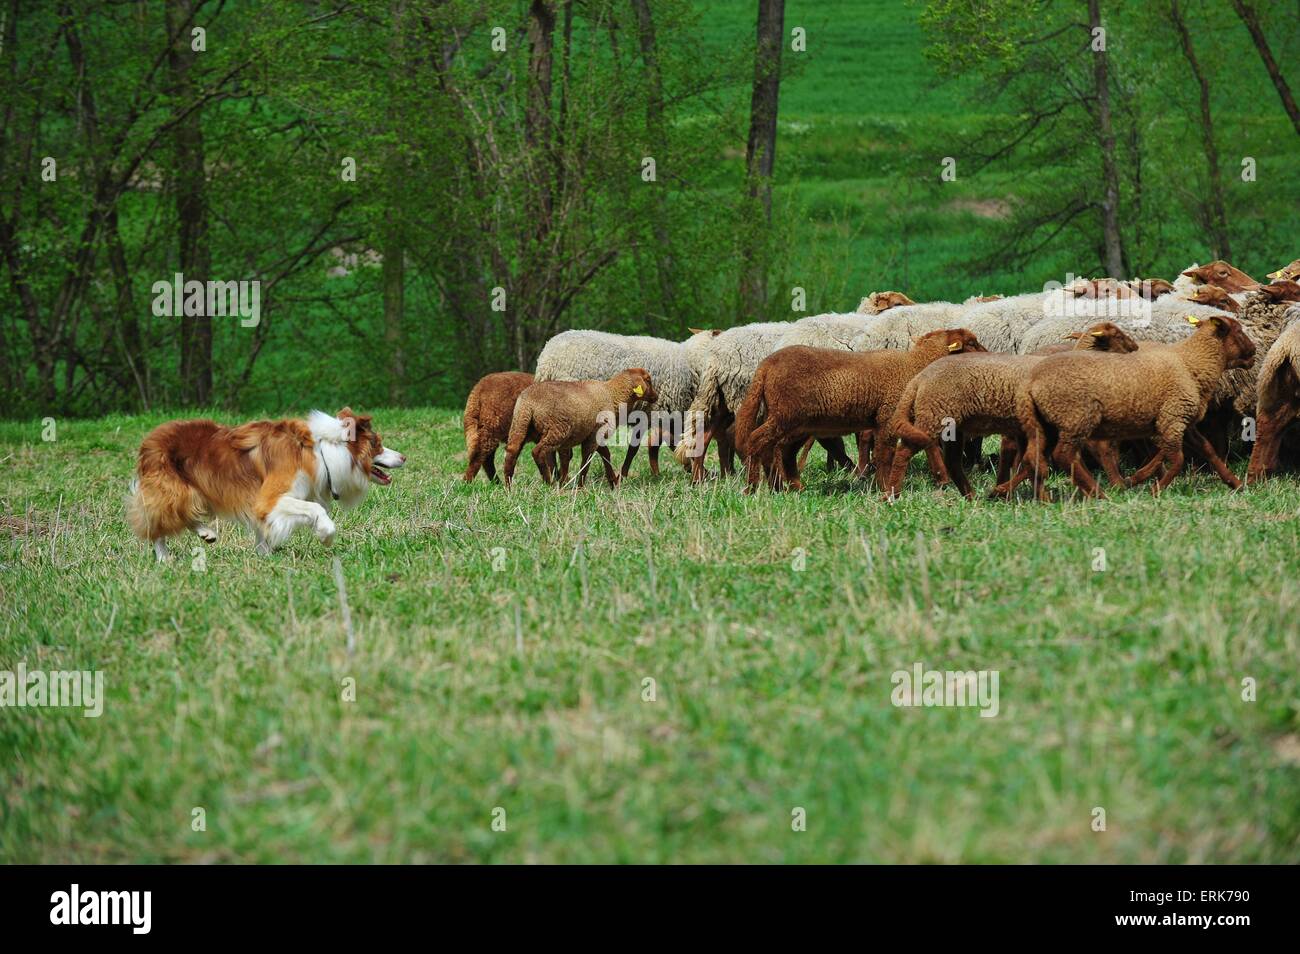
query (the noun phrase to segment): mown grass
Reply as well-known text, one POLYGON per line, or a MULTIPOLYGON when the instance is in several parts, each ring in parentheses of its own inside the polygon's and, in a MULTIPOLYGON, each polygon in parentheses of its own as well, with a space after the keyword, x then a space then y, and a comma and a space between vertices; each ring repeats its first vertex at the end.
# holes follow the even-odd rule
POLYGON ((160 417, 60 422, 57 442, 42 442, 39 422, 0 424, 0 669, 104 669, 109 699, 99 720, 61 709, 0 709, 0 858, 6 861, 953 862, 1294 862, 1300 857, 1297 524, 1300 490, 1290 478, 1233 494, 1205 475, 1178 481, 1159 501, 1135 490, 1103 503, 997 504, 934 491, 916 468, 907 495, 893 506, 814 465, 808 493, 744 497, 730 480, 693 488, 678 469, 653 482, 641 462, 621 491, 544 489, 529 464, 514 490, 458 482, 464 449, 453 411, 379 411, 386 441, 410 454, 410 465, 341 524, 332 555, 304 533, 273 558, 257 558, 243 529, 226 527, 197 572, 186 543, 163 568, 125 528, 120 509, 137 442, 160 417), (1000 671, 1000 712, 891 706, 891 673, 920 661, 928 668, 1000 671), (330 558, 340 558, 358 640, 349 659, 330 558), (207 831, 191 830, 193 808, 206 809, 207 831), (343 679, 356 679, 356 702, 341 701, 343 679), (807 810, 807 831, 791 830, 794 808, 807 810), (1257 682, 1258 701, 1241 700, 1245 677, 1257 682), (1106 809, 1106 831, 1092 831, 1093 808, 1106 809), (506 809, 507 831, 491 829, 495 807, 506 809), (642 701, 645 678, 656 680, 657 700, 642 701), (1105 548, 1107 570, 1094 572, 1095 548, 1105 548))

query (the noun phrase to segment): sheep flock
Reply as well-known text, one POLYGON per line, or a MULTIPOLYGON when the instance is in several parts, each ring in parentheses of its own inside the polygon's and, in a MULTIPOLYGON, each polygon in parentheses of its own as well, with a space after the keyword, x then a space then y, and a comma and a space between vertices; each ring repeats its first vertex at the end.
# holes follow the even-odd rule
POLYGON ((738 455, 746 478, 744 489, 801 490, 800 474, 814 441, 825 447, 828 467, 849 470, 893 499, 902 493, 908 461, 922 452, 935 482, 973 497, 967 467, 997 469, 990 497, 1011 499, 1023 481, 1039 499, 1048 499, 1042 479, 1056 468, 1086 497, 1105 496, 1092 471, 1099 467, 1111 485, 1132 487, 1151 479, 1157 494, 1191 462, 1205 466, 1233 489, 1243 485, 1227 463, 1238 449, 1250 450, 1244 482, 1260 482, 1285 464, 1300 465, 1288 428, 1300 415, 1300 258, 1257 281, 1225 261, 1191 266, 1174 279, 1079 279, 1024 294, 917 303, 901 291, 882 291, 865 296, 855 311, 716 329, 694 329, 684 342, 587 330, 564 331, 546 342, 533 374, 513 370, 486 375, 471 391, 463 417, 468 463, 463 479, 471 482, 480 470, 496 482, 495 450, 504 446, 506 486, 527 443, 543 480, 567 484, 573 448, 582 450, 576 481, 581 486, 597 453, 612 488, 627 477, 637 450, 646 445, 652 474, 659 475, 659 449, 666 446, 696 482, 709 478, 704 456, 715 442, 721 476, 734 475, 738 455), (617 473, 606 444, 619 426, 627 427, 628 451, 617 473), (983 459, 980 441, 993 435, 1002 439, 996 461, 983 459), (857 461, 850 457, 844 438, 856 439, 857 461))

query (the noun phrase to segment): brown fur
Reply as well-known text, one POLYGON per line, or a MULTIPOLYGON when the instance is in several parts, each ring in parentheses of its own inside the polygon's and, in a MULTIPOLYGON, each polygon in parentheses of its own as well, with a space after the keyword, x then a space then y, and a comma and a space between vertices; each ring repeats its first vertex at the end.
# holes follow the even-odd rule
POLYGON ((511 423, 504 465, 504 483, 511 485, 518 456, 526 442, 534 442, 533 457, 544 482, 552 481, 551 461, 556 453, 567 454, 572 447, 581 446, 582 456, 577 485, 583 486, 593 451, 601 456, 610 487, 617 486, 619 479, 613 468, 608 448, 598 438, 604 414, 617 416, 620 405, 650 407, 658 397, 647 370, 632 367, 621 372, 607 381, 537 382, 525 389, 518 398, 511 423))
POLYGON ((1139 296, 1148 300, 1154 300, 1166 294, 1173 293, 1174 287, 1172 283, 1163 279, 1156 278, 1154 279, 1135 279, 1128 284, 1139 294, 1139 296))
POLYGON ((1157 492, 1166 488, 1181 470, 1184 461, 1183 442, 1185 434, 1230 487, 1241 485, 1196 425, 1204 415, 1219 378, 1227 368, 1250 367, 1256 349, 1235 318, 1216 316, 1201 320, 1192 336, 1174 345, 1148 344, 1133 354, 1121 356, 1102 353, 1047 357, 1035 368, 1017 398, 1017 414, 1029 444, 1019 474, 1001 492, 1009 493, 1032 469, 1037 482, 1047 470, 1046 450, 1050 430, 1057 435, 1052 459, 1071 474, 1076 485, 1086 496, 1105 496, 1078 455, 1081 444, 1088 439, 1154 439, 1159 453, 1128 481, 1133 485, 1149 478, 1163 461, 1166 470, 1156 484, 1157 492))
MULTIPOLYGON (((807 437, 830 438, 876 428, 873 456, 881 482, 888 473, 889 450, 884 425, 892 418, 895 404, 912 376, 932 362, 955 353, 984 350, 973 334, 963 328, 930 332, 918 339, 909 351, 842 352, 798 346, 781 349, 761 362, 736 418, 736 442, 748 463, 748 488, 752 491, 758 485, 762 468, 768 467, 774 487, 785 482, 795 489, 801 489, 794 455, 807 437), (760 413, 766 414, 762 424, 755 425, 760 413)), ((865 473, 860 459, 857 475, 865 473)))
POLYGON ((477 382, 468 396, 463 416, 463 425, 468 461, 463 480, 471 482, 482 468, 490 481, 496 482, 497 478, 494 458, 497 447, 507 441, 515 404, 522 391, 534 382, 534 375, 523 372, 499 372, 486 375, 477 382))
POLYGON ((857 310, 859 313, 870 314, 879 314, 891 308, 906 305, 917 304, 905 294, 897 291, 886 291, 884 292, 873 292, 862 300, 857 310))
POLYGON ((1238 302, 1224 289, 1216 285, 1201 285, 1189 296, 1188 300, 1203 304, 1236 314, 1241 310, 1238 302))
MULTIPOLYGON (((897 495, 911 457, 919 451, 925 451, 936 476, 942 483, 950 479, 967 498, 974 496, 957 449, 960 439, 998 434, 1004 437, 999 470, 999 482, 1006 480, 1017 453, 1023 449, 1024 437, 1016 412, 1016 396, 1030 374, 1041 362, 1044 356, 985 353, 971 353, 934 363, 918 373, 906 386, 889 427, 900 441, 886 482, 887 494, 897 495), (940 457, 939 448, 946 420, 953 422, 955 440, 944 443, 944 454, 940 457)), ((1071 349, 1105 351, 1126 354, 1137 350, 1137 344, 1115 324, 1103 321, 1084 332, 1072 334, 1071 349)))
POLYGON ((1199 284, 1215 285, 1230 293, 1236 293, 1256 289, 1260 283, 1225 261, 1218 260, 1184 271, 1182 275, 1193 279, 1199 284))
POLYGON ((1289 264, 1274 272, 1268 273, 1267 277, 1275 281, 1300 279, 1300 259, 1296 259, 1289 264))

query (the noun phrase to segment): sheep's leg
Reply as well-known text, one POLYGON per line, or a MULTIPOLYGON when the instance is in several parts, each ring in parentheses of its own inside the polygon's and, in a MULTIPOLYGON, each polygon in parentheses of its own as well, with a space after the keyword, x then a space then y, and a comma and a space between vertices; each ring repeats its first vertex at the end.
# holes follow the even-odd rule
POLYGON ((800 479, 797 464, 797 455, 802 442, 797 437, 779 446, 779 457, 775 451, 773 457, 774 463, 779 462, 780 470, 784 484, 793 490, 801 491, 805 488, 800 479))
POLYGON ((859 457, 857 466, 852 475, 858 479, 865 478, 872 464, 872 457, 871 453, 875 440, 876 428, 867 428, 858 432, 855 436, 859 451, 859 457))
POLYGON ((771 436, 773 432, 773 421, 770 417, 757 427, 750 435, 747 454, 745 458, 747 484, 744 493, 755 493, 765 469, 771 481, 772 469, 767 465, 771 451, 771 436))
POLYGON ((1016 438, 1006 435, 1002 435, 999 450, 998 466, 996 477, 996 484, 1000 485, 1006 483, 1017 468, 1022 453, 1019 443, 1016 438))
POLYGON ((611 488, 617 488, 619 481, 619 476, 613 467, 610 454, 607 446, 598 443, 596 449, 603 462, 607 479, 611 488))
POLYGON ((463 476, 464 482, 472 482, 481 468, 483 468, 483 445, 477 441, 469 450, 466 470, 463 476))
POLYGON ((1115 443, 1108 440, 1096 440, 1088 442, 1090 451, 1098 461, 1108 480, 1113 487, 1126 487, 1127 483, 1119 467, 1119 452, 1115 443))
POLYGON ((725 477, 732 476, 735 472, 735 459, 736 453, 734 440, 724 428, 718 434, 717 440, 719 459, 720 474, 725 477))
POLYGON ((587 478, 592 457, 597 443, 595 437, 592 436, 582 442, 580 452, 580 465, 577 477, 577 487, 580 488, 584 487, 587 478))
POLYGON ((1222 457, 1218 454, 1209 438, 1201 432, 1195 424, 1189 424, 1185 432, 1185 437, 1207 460, 1223 482, 1233 489, 1241 488, 1242 482, 1232 472, 1222 457))
POLYGON ((512 485, 513 477, 518 457, 522 449, 522 445, 517 446, 508 444, 507 447, 503 465, 503 470, 504 486, 509 487, 512 485))
POLYGON ((1247 473, 1247 483, 1259 482, 1277 467, 1281 449, 1281 442, 1283 431, 1300 413, 1300 398, 1288 396, 1274 410, 1257 413, 1257 426, 1256 445, 1252 452, 1247 473))
POLYGON ((659 454, 663 436, 659 429, 649 434, 647 452, 652 477, 657 478, 660 476, 659 462, 659 454))
POLYGON ((1126 486, 1131 487, 1137 486, 1151 478, 1161 466, 1165 459, 1165 453, 1158 448, 1150 459, 1129 477, 1125 481, 1126 486))
POLYGON ((482 469, 489 480, 494 483, 498 482, 498 477, 495 464, 495 453, 499 444, 493 443, 481 452, 481 459, 482 469))
POLYGON ((853 472, 854 462, 848 457, 843 438, 836 437, 834 438, 825 438, 818 441, 827 453, 827 468, 832 471, 841 469, 853 472))
POLYGON ((632 462, 636 455, 640 445, 634 437, 629 440, 629 446, 620 470, 622 477, 627 478, 632 462))
MULTIPOLYGON (((711 418, 695 436, 690 460, 691 476, 692 482, 703 482, 705 478, 705 456, 710 442, 714 439, 715 431, 715 420, 711 418)), ((721 460, 721 447, 719 453, 721 460)))
POLYGON ((815 438, 810 437, 803 443, 798 462, 798 467, 801 473, 806 466, 807 459, 815 442, 815 438))
POLYGON ((945 445, 944 457, 949 477, 960 493, 968 499, 973 499, 973 492, 965 471, 965 465, 969 441, 960 440, 945 445))
POLYGON ((552 482, 553 474, 550 456, 556 448, 539 442, 534 447, 532 455, 538 470, 544 483, 548 484, 552 482))
POLYGON ((1159 433, 1158 444, 1166 464, 1165 471, 1153 487, 1153 493, 1158 494, 1167 488, 1182 470, 1185 460, 1183 448, 1183 441, 1185 434, 1172 430, 1159 433))
POLYGON ((1103 500, 1105 496, 1100 487, 1080 456, 1078 444, 1062 437, 1059 441, 1052 457, 1060 467, 1069 473, 1073 481, 1086 497, 1095 497, 1103 500))
POLYGON ((875 472, 878 485, 883 491, 891 473, 893 457, 893 449, 891 445, 896 439, 892 433, 888 433, 886 427, 878 427, 875 432, 873 444, 873 461, 875 465, 875 472))

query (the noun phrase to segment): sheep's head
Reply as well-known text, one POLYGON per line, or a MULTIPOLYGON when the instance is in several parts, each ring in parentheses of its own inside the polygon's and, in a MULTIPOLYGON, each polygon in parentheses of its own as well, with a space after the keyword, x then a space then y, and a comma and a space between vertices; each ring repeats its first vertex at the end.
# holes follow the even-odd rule
POLYGON ((970 302, 975 304, 1001 300, 1005 296, 999 295, 989 295, 985 296, 976 296, 971 298, 970 302))
POLYGON ((648 406, 654 404, 659 397, 654 387, 649 372, 642 368, 629 368, 619 373, 618 378, 623 380, 631 394, 627 403, 648 406))
POLYGON ((716 336, 721 333, 721 329, 705 329, 689 328, 688 326, 688 331, 692 337, 699 335, 705 335, 716 336))
POLYGON ((1211 335, 1219 341, 1225 360, 1225 368, 1248 368, 1253 365, 1256 351, 1255 345, 1245 332, 1240 322, 1234 318, 1222 315, 1215 315, 1204 318, 1189 315, 1187 320, 1197 327, 1194 335, 1211 335))
POLYGON ((1077 297, 1096 299, 1111 298, 1130 298, 1134 296, 1132 288, 1125 283, 1112 278, 1104 278, 1089 280, 1078 280, 1066 288, 1077 297))
POLYGON ((1297 259, 1277 271, 1267 274, 1269 278, 1275 280, 1294 280, 1300 277, 1300 259, 1297 259))
POLYGON ((1172 293, 1174 289, 1173 284, 1163 279, 1156 278, 1154 279, 1137 279, 1129 284, 1142 298, 1149 300, 1155 300, 1163 295, 1172 293))
POLYGON ((1300 284, 1292 280, 1277 280, 1269 285, 1263 286, 1259 289, 1260 293, 1267 297, 1273 303, 1300 301, 1300 284))
POLYGON ((983 352, 987 350, 979 342, 975 335, 967 329, 959 328, 931 332, 921 337, 916 344, 916 349, 929 348, 941 348, 944 354, 955 354, 967 352, 983 352))
POLYGON ((1225 261, 1218 260, 1185 271, 1181 274, 1197 283, 1215 285, 1231 293, 1252 290, 1258 287, 1259 283, 1248 275, 1225 261))
POLYGON ((1202 285, 1197 287, 1194 293, 1189 296, 1188 300, 1235 313, 1239 312, 1239 306, 1235 299, 1221 287, 1216 285, 1202 285))
POLYGON ((896 291, 886 291, 884 292, 874 292, 863 299, 858 308, 858 313, 871 314, 878 314, 891 308, 900 306, 917 304, 904 293, 896 291))
POLYGON ((1077 338, 1076 350, 1088 350, 1107 351, 1117 353, 1130 353, 1138 349, 1138 344, 1118 326, 1111 322, 1101 322, 1080 333, 1069 336, 1077 338))

